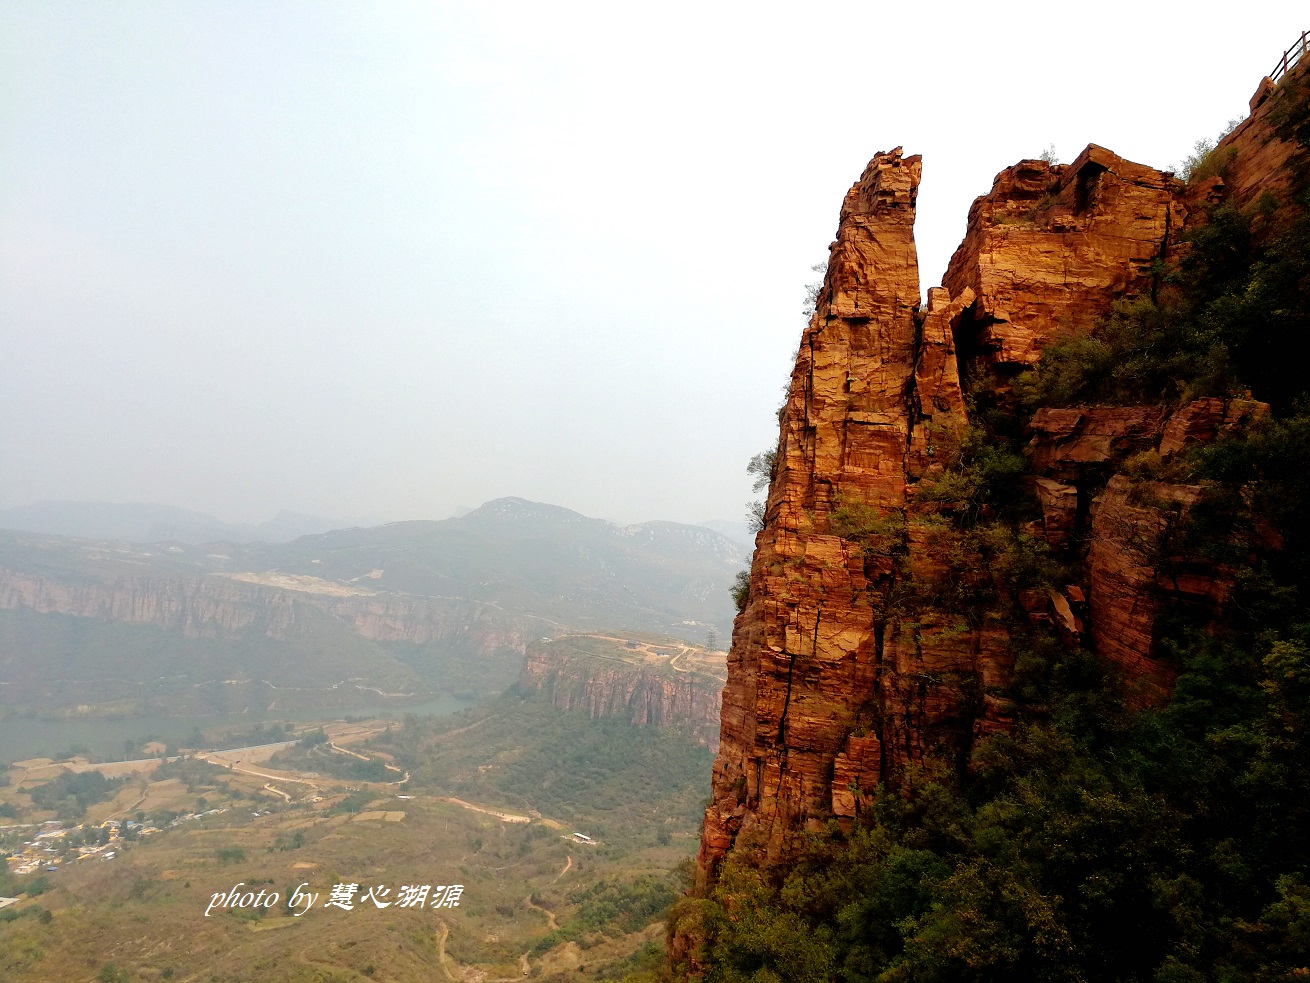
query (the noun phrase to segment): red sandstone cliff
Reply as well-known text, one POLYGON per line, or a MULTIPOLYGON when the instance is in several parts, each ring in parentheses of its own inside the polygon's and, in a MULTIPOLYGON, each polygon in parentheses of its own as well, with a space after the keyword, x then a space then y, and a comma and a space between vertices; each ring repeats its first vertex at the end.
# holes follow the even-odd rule
POLYGON ((1250 115, 1220 141, 1215 151, 1223 168, 1223 179, 1213 179, 1236 204, 1246 206, 1267 192, 1282 197, 1289 189, 1289 177, 1304 152, 1282 132, 1293 100, 1304 97, 1305 80, 1310 66, 1303 58, 1278 85, 1268 78, 1263 80, 1250 100, 1250 115))
MULTIPOLYGON (((932 290, 927 311, 919 311, 919 288, 912 228, 921 161, 897 150, 876 156, 845 200, 825 283, 793 373, 763 530, 757 541, 748 605, 736 623, 723 709, 722 748, 714 769, 715 799, 706 816, 701 862, 708 870, 743 831, 759 837, 768 852, 778 852, 797 825, 831 815, 853 819, 877 784, 950 759, 959 734, 971 734, 976 681, 991 689, 1005 682, 1004 634, 991 624, 966 624, 954 613, 897 600, 911 583, 937 580, 933 544, 948 534, 934 520, 934 507, 915 503, 913 481, 935 472, 967 422, 955 347, 956 327, 976 298, 966 289, 953 302, 945 290, 932 290)), ((1004 705, 985 699, 975 715, 979 726, 996 726, 1004 719, 1004 705)))
MULTIPOLYGON (((1179 407, 1073 407, 1042 410, 1029 424, 1030 487, 1041 506, 1041 519, 1021 531, 1042 539, 1078 572, 1075 583, 1039 591, 1009 588, 985 546, 950 527, 930 489, 969 424, 962 380, 973 362, 995 375, 1000 400, 1008 399, 1008 380, 1037 362, 1052 339, 1089 328, 1118 301, 1159 290, 1157 263, 1179 255, 1179 236, 1224 189, 1218 180, 1195 186, 1092 145, 1067 166, 1027 160, 1003 171, 970 211, 967 234, 922 310, 912 229, 921 162, 896 150, 876 155, 844 201, 823 289, 802 340, 784 409, 764 528, 758 536, 746 606, 736 621, 723 700, 721 741, 699 857, 702 884, 733 847, 780 857, 796 830, 827 819, 854 820, 880 784, 895 787, 962 765, 974 736, 1011 724, 1003 691, 1012 671, 1010 632, 1032 624, 1070 645, 1085 645, 1122 669, 1131 697, 1147 703, 1167 693, 1174 676, 1155 650, 1154 621, 1162 604, 1190 603, 1218 616, 1228 596, 1231 573, 1180 555, 1170 534, 1203 492, 1197 486, 1131 478, 1124 470, 1130 457, 1167 462, 1178 450, 1248 424, 1268 408, 1247 399, 1205 399, 1179 407), (951 592, 989 601, 953 607, 951 592)), ((1239 203, 1279 184, 1267 174, 1292 152, 1268 134, 1279 95, 1261 88, 1251 120, 1225 140, 1222 149, 1237 161, 1229 176, 1239 203)))
POLYGON ((950 261, 944 285, 952 297, 970 288, 978 299, 964 327, 971 350, 1006 372, 1035 363, 1044 344, 1056 336, 1089 327, 1123 296, 1148 292, 1152 286, 1152 265, 1164 256, 1183 227, 1187 212, 1181 200, 1184 184, 1170 175, 1123 159, 1099 146, 1090 145, 1069 165, 1053 165, 1034 160, 1023 161, 999 173, 990 193, 976 200, 970 211, 967 234, 950 261))

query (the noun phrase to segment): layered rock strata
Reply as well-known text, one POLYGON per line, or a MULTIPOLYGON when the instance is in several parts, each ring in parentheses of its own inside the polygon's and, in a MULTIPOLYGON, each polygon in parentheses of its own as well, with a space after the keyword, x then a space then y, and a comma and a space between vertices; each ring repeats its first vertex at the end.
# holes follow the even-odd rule
POLYGON ((1187 210, 1182 198, 1183 183, 1167 173, 1133 163, 1091 144, 1068 166, 1036 160, 1025 160, 999 173, 990 193, 976 200, 971 208, 966 236, 951 259, 943 284, 953 297, 970 288, 978 299, 964 328, 969 349, 965 358, 981 357, 1005 375, 1033 365, 1050 339, 1089 328, 1122 296, 1149 292, 1155 287, 1154 265, 1166 256, 1186 222, 1187 210))
POLYGON ((562 655, 539 646, 528 649, 519 678, 520 689, 543 692, 557 710, 585 712, 590 718, 621 717, 636 725, 671 728, 684 732, 714 752, 718 751, 723 680, 699 673, 627 665, 580 656, 562 655))
POLYGON ((302 612, 310 608, 330 614, 344 630, 373 641, 421 644, 459 641, 480 654, 508 647, 523 652, 525 628, 519 623, 496 612, 493 606, 470 601, 364 594, 350 595, 282 589, 216 576, 115 576, 100 580, 87 579, 77 582, 0 569, 0 609, 72 616, 119 623, 149 625, 176 631, 186 638, 215 639, 253 632, 279 641, 291 638, 301 630, 302 612))
POLYGON ((1181 408, 1082 406, 1041 410, 1028 428, 1029 483, 1042 517, 1017 532, 1041 538, 1078 573, 1069 585, 1008 593, 984 546, 953 528, 929 489, 941 483, 943 463, 955 461, 969 424, 963 380, 976 365, 999 379, 998 399, 1009 399, 1008 379, 1036 363, 1051 340, 1089 328, 1119 300, 1156 293, 1160 261, 1178 256, 1180 234, 1214 195, 1092 144, 1067 166, 1027 160, 998 174, 991 192, 977 200, 944 280, 921 309, 912 225, 921 163, 898 150, 877 154, 845 198, 824 284, 799 350, 784 411, 763 529, 758 536, 746 606, 736 621, 723 700, 721 741, 699 857, 702 886, 733 847, 773 857, 786 855, 791 835, 831 818, 847 824, 857 819, 878 786, 901 787, 963 765, 976 736, 1012 725, 1004 692, 1012 670, 1012 632, 1028 623, 1072 646, 1087 646, 1120 668, 1139 702, 1157 701, 1173 682, 1156 649, 1155 617, 1163 602, 1201 605, 1217 616, 1231 588, 1231 573, 1176 556, 1170 538, 1201 490, 1146 475, 1184 448, 1244 425, 1266 409, 1250 400, 1199 400, 1181 408), (958 596, 997 598, 962 609, 958 596))
POLYGON ((1034 533, 1045 539, 1055 553, 1082 569, 1084 583, 1076 587, 1078 605, 1089 617, 1088 643, 1097 654, 1123 671, 1130 699, 1141 704, 1157 702, 1172 688, 1174 672, 1157 654, 1156 616, 1163 604, 1198 607, 1209 620, 1217 620, 1231 591, 1233 572, 1188 555, 1180 538, 1188 513, 1204 493, 1202 487, 1123 473, 1130 461, 1139 462, 1143 471, 1166 470, 1170 459, 1189 446, 1206 443, 1246 427, 1268 412, 1268 405, 1253 400, 1209 398, 1193 401, 1168 416, 1159 407, 1091 407, 1042 409, 1030 420, 1028 455, 1036 475, 1030 479, 1043 515, 1034 533))
POLYGON ((1217 156, 1216 164, 1222 168, 1223 178, 1214 180, 1230 199, 1241 206, 1250 205, 1266 192, 1283 198, 1296 189, 1298 172, 1303 176, 1308 163, 1304 135, 1298 136, 1289 125, 1290 117, 1303 113, 1310 98, 1310 59, 1303 58, 1277 85, 1266 77, 1250 99, 1250 114, 1220 141, 1214 152, 1217 156))
POLYGON ((925 317, 920 317, 917 263, 912 229, 921 166, 919 157, 904 157, 899 149, 876 156, 846 197, 815 314, 802 340, 785 407, 764 529, 757 539, 748 603, 736 624, 723 703, 722 746, 714 772, 715 801, 707 811, 701 855, 702 870, 709 870, 741 832, 754 830, 774 852, 801 822, 826 815, 855 816, 865 791, 911 764, 925 762, 936 724, 956 714, 959 701, 949 687, 924 688, 922 678, 973 671, 995 647, 980 633, 929 618, 910 627, 890 615, 889 596, 903 576, 899 544, 929 531, 907 531, 909 473, 931 468, 936 449, 957 440, 965 416, 952 327, 972 298, 952 304, 944 291, 934 291, 925 317))

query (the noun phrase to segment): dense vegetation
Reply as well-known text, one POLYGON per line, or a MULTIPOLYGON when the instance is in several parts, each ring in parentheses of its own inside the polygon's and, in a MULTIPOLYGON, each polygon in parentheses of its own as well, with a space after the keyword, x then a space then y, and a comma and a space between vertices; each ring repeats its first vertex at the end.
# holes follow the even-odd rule
POLYGON ((577 907, 561 927, 538 940, 534 947, 536 953, 543 954, 562 942, 583 940, 599 935, 618 938, 638 931, 664 914, 675 899, 679 885, 676 876, 645 874, 624 882, 603 880, 569 893, 568 901, 577 907))
POLYGON ((389 771, 384 762, 376 758, 363 759, 352 754, 335 752, 323 745, 317 745, 306 751, 299 748, 278 753, 269 760, 275 768, 312 772, 349 781, 361 781, 377 783, 395 782, 401 776, 397 773, 389 771))
POLYGON ((502 804, 514 812, 537 812, 578 824, 583 832, 610 843, 650 839, 674 816, 678 829, 696 827, 711 766, 709 750, 675 731, 634 725, 620 718, 587 719, 585 713, 556 711, 539 693, 521 694, 513 690, 483 706, 443 719, 408 717, 404 726, 377 740, 373 746, 393 755, 397 765, 410 772, 412 788, 438 787, 469 800, 502 804), (465 727, 485 728, 486 742, 448 741, 446 735, 465 727))
MULTIPOLYGON (((785 868, 758 865, 744 847, 725 863, 709 896, 679 901, 670 926, 693 944, 673 969, 715 981, 1155 981, 1159 983, 1298 979, 1310 976, 1310 455, 1308 381, 1295 353, 1310 323, 1310 124, 1304 75, 1279 125, 1302 149, 1288 202, 1265 198, 1246 210, 1221 204, 1193 236, 1186 260, 1161 274, 1158 294, 1121 305, 1092 335, 1062 341, 1014 389, 1020 400, 995 400, 974 380, 974 430, 929 492, 975 558, 992 542, 1019 559, 1016 576, 1041 579, 1051 560, 1013 529, 1022 517, 1012 483, 1024 466, 1013 439, 1038 406, 1100 402, 1176 406, 1191 397, 1249 392, 1275 409, 1263 422, 1170 464, 1168 478, 1205 486, 1204 498, 1172 536, 1171 551, 1235 568, 1235 591, 1223 625, 1204 624, 1193 610, 1166 606, 1156 637, 1179 677, 1168 704, 1144 711, 1126 705, 1115 676, 1090 654, 1033 634, 1016 637, 1016 731, 977 741, 960 775, 879 794, 873 816, 853 830, 801 834, 785 868)), ((1007 590, 960 570, 961 612, 1005 605, 1007 590)), ((897 538, 851 508, 839 519, 872 550, 893 549, 897 538)), ((1158 477, 1159 462, 1137 461, 1138 477, 1158 477)))
POLYGON ((29 794, 34 807, 55 812, 61 820, 71 821, 81 818, 89 805, 111 798, 123 783, 121 779, 108 779, 97 771, 77 773, 65 771, 49 782, 32 788, 29 794))

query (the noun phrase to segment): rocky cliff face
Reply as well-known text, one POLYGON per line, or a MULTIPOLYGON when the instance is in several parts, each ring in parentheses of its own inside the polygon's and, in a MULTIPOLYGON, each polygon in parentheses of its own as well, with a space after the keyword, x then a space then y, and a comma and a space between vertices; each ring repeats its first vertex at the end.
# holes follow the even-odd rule
POLYGON ((88 580, 74 583, 0 569, 0 610, 27 610, 108 621, 150 625, 177 630, 189 638, 213 638, 237 633, 255 626, 270 637, 283 639, 294 623, 297 595, 286 591, 276 591, 219 578, 162 578, 121 576, 107 581, 88 580))
POLYGON ((1216 151, 1224 172, 1223 178, 1210 178, 1205 189, 1212 194, 1222 188, 1235 203, 1246 206, 1267 192, 1281 198, 1291 190, 1292 176, 1298 165, 1303 166, 1305 153, 1291 137, 1287 124, 1298 108, 1292 103, 1305 98, 1307 66, 1303 63, 1295 67, 1282 84, 1276 85, 1269 79, 1264 79, 1251 98, 1249 116, 1220 141, 1216 151))
MULTIPOLYGON (((1067 166, 1027 160, 1003 171, 970 211, 967 233, 939 287, 921 308, 912 226, 921 162, 896 150, 876 155, 844 201, 823 289, 802 340, 785 407, 764 528, 757 540, 747 603, 736 622, 723 701, 721 742, 698 862, 703 884, 734 847, 778 858, 796 831, 834 817, 848 824, 870 805, 876 786, 901 787, 962 766, 975 737, 1012 724, 1004 691, 1012 673, 1015 633, 1043 632, 1067 646, 1085 645, 1121 669, 1131 695, 1144 704, 1167 694, 1174 677, 1157 652, 1156 617, 1163 605, 1189 604, 1218 616, 1231 589, 1231 572, 1190 558, 1172 535, 1202 493, 1167 473, 1177 452, 1251 422, 1268 408, 1248 399, 1201 399, 1182 406, 1075 406, 1040 410, 1026 426, 1027 487, 1039 504, 1040 518, 1014 526, 1009 547, 952 523, 943 492, 971 421, 964 380, 979 372, 992 376, 994 405, 1014 408, 1011 382, 1056 338, 1091 328, 1118 301, 1160 290, 1158 262, 1179 255, 1179 236, 1217 193, 1214 181, 1199 189, 1092 144, 1067 166), (1007 570, 1026 537, 1042 540, 1073 573, 1068 582, 1031 589, 1007 570)), ((1255 195, 1269 150, 1257 114, 1224 145, 1252 165, 1234 171, 1243 196, 1255 195)))
POLYGON ((523 651, 524 627, 473 602, 412 598, 395 595, 346 594, 284 589, 217 576, 204 577, 125 575, 74 582, 0 569, 0 610, 27 610, 44 614, 63 614, 109 622, 148 625, 180 632, 186 638, 221 638, 251 632, 284 641, 303 629, 300 611, 306 608, 327 612, 340 622, 342 628, 369 640, 421 644, 459 639, 480 652, 506 647, 523 651))
POLYGON ((640 726, 670 727, 681 730, 714 751, 718 750, 722 680, 698 673, 622 665, 615 662, 559 653, 541 645, 531 648, 525 658, 519 680, 519 688, 544 692, 555 709, 586 712, 590 718, 623 717, 640 726))
MULTIPOLYGON (((887 626, 878 609, 878 589, 896 577, 890 556, 869 555, 833 530, 833 513, 858 505, 880 516, 903 512, 906 502, 906 453, 913 425, 907 394, 914 380, 919 286, 912 224, 922 162, 898 150, 876 156, 846 197, 816 313, 802 340, 785 408, 763 531, 758 536, 747 607, 736 622, 723 701, 721 747, 714 771, 715 798, 706 815, 700 861, 705 869, 724 855, 741 829, 757 826, 775 850, 794 819, 830 809, 833 768, 838 755, 858 754, 858 769, 881 774, 883 743, 875 737, 859 754, 849 744, 854 710, 884 694, 882 675, 888 661, 887 626)), ((963 412, 940 365, 926 370, 941 393, 939 417, 963 412)), ((939 363, 946 363, 947 333, 938 331, 939 363)))
POLYGON ((1119 298, 1153 289, 1152 266, 1167 253, 1186 221, 1182 182, 1170 175, 1125 160, 1105 149, 1091 144, 1068 166, 1027 160, 999 173, 990 192, 972 204, 966 237, 951 259, 944 284, 952 297, 970 288, 978 300, 958 329, 969 347, 965 358, 981 357, 1007 375, 1034 363, 1048 340, 1092 325, 1119 298))
POLYGON ((423 693, 498 690, 512 681, 531 621, 474 601, 381 594, 307 578, 276 578, 301 584, 299 589, 225 577, 159 572, 87 571, 46 576, 32 570, 0 570, 0 680, 6 704, 43 712, 81 708, 78 712, 144 712, 199 715, 218 712, 321 710, 419 699, 423 693))

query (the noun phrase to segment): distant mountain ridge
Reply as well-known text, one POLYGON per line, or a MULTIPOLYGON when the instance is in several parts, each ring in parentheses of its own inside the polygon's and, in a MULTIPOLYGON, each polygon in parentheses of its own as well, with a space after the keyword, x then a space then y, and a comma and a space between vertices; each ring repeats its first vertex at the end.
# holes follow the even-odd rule
POLYGON ((94 539, 106 539, 137 543, 172 542, 193 545, 209 542, 280 542, 362 523, 353 520, 331 519, 287 510, 279 511, 273 518, 257 524, 227 522, 209 514, 164 504, 127 502, 119 503, 68 501, 43 501, 0 511, 0 528, 24 532, 94 539))
POLYGON ((714 530, 746 548, 748 554, 753 551, 755 545, 756 533, 746 521, 738 520, 711 519, 699 522, 697 525, 714 530))
POLYGON ((552 505, 511 498, 494 500, 458 519, 410 521, 312 534, 287 543, 136 543, 0 531, 0 709, 48 710, 117 701, 149 712, 198 712, 203 705, 225 712, 349 704, 362 690, 398 700, 426 693, 499 690, 514 680, 527 641, 565 631, 607 629, 653 632, 701 643, 711 629, 724 638, 734 615, 728 585, 747 560, 740 546, 707 528, 660 521, 621 526, 552 505))
MULTIPOLYGON (((658 520, 623 527, 558 506, 509 497, 494 500, 457 519, 401 521, 371 528, 333 531, 282 544, 254 545, 231 550, 229 566, 319 577, 340 583, 362 584, 370 589, 432 597, 459 597, 494 603, 505 609, 542 616, 573 627, 610 626, 687 635, 684 623, 728 626, 734 613, 726 590, 732 576, 748 562, 748 553, 730 539, 703 527, 658 520)), ((693 633, 699 641, 705 634, 701 627, 693 633)))
MULTIPOLYGON (((231 523, 204 512, 158 503, 73 501, 63 500, 37 502, 0 510, 0 529, 75 538, 116 540, 133 543, 177 543, 190 546, 208 543, 283 543, 305 536, 340 530, 397 524, 357 518, 330 518, 284 509, 262 523, 231 523)), ((505 519, 526 505, 539 510, 541 514, 553 509, 585 519, 589 518, 560 506, 548 505, 514 497, 502 497, 475 508, 460 505, 449 518, 456 521, 488 508, 505 519)), ((707 528, 750 550, 755 536, 743 520, 708 520, 694 524, 667 523, 686 528, 707 528)), ((620 528, 639 529, 651 522, 620 528)), ((442 520, 399 520, 403 522, 442 520)))

